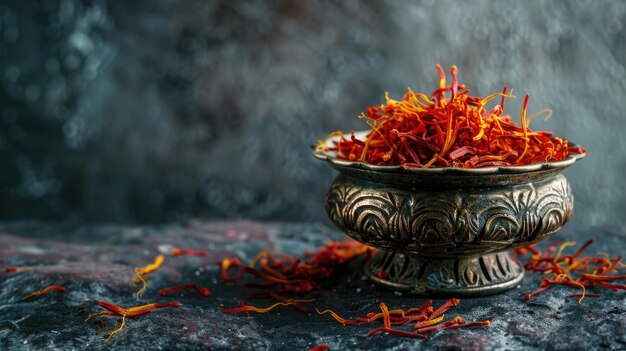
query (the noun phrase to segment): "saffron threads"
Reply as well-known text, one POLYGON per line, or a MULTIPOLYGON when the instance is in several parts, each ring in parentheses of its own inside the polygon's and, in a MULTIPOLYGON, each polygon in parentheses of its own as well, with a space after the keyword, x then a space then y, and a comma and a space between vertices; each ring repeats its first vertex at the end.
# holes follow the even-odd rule
POLYGON ((134 282, 136 284, 141 282, 142 286, 136 293, 136 297, 140 297, 140 296, 145 290, 147 286, 147 282, 144 276, 147 274, 157 270, 160 267, 164 260, 164 255, 159 255, 155 258, 154 262, 144 267, 139 267, 135 268, 135 274, 137 278, 134 282))
POLYGON ((106 339, 107 341, 114 335, 121 331, 125 326, 126 317, 134 318, 146 314, 151 313, 154 309, 159 308, 172 307, 177 308, 181 306, 180 302, 174 301, 167 303, 154 303, 133 307, 126 309, 123 308, 111 303, 99 300, 98 305, 106 310, 90 314, 85 320, 85 322, 96 316, 103 315, 122 316, 122 321, 119 328, 109 333, 106 339))
POLYGON ((211 293, 209 289, 207 288, 200 288, 198 285, 191 283, 187 284, 185 284, 168 287, 163 289, 159 290, 159 295, 164 296, 173 292, 188 290, 192 290, 196 291, 199 295, 201 295, 205 297, 210 297, 211 293))
POLYGON ((382 327, 375 328, 368 333, 369 336, 382 332, 393 335, 407 337, 424 339, 428 338, 423 334, 440 329, 449 329, 454 326, 458 328, 473 327, 479 325, 488 326, 490 321, 478 322, 474 322, 463 324, 464 320, 459 316, 449 321, 444 321, 444 317, 443 313, 453 307, 457 307, 460 302, 460 299, 452 299, 447 301, 436 310, 432 308, 432 300, 427 301, 421 306, 405 310, 399 309, 390 310, 385 303, 380 303, 380 312, 373 312, 367 313, 366 317, 358 317, 354 319, 347 319, 342 317, 332 310, 317 311, 318 314, 329 314, 338 322, 346 326, 353 325, 361 323, 368 324, 382 319, 382 327), (407 325, 414 322, 418 322, 413 327, 416 331, 409 331, 394 329, 393 326, 402 325, 407 325))
POLYGON ((54 291, 65 292, 66 288, 61 286, 55 285, 50 285, 41 290, 32 293, 23 297, 22 298, 23 301, 34 297, 38 297, 47 293, 50 291, 54 291))
POLYGON ((15 267, 14 266, 10 267, 5 267, 4 270, 5 273, 14 273, 19 271, 19 267, 15 267))
MULTIPOLYGON (((258 289, 248 295, 248 299, 264 297, 282 303, 291 300, 290 305, 306 313, 306 307, 294 301, 299 300, 289 299, 285 296, 308 297, 314 298, 321 289, 323 284, 337 271, 341 269, 354 259, 361 257, 367 257, 373 253, 374 249, 352 240, 338 242, 328 241, 326 245, 321 247, 315 252, 305 252, 302 257, 292 257, 288 255, 272 253, 263 251, 256 255, 247 266, 243 266, 238 259, 223 259, 219 263, 221 269, 220 276, 222 283, 237 283, 245 277, 252 279, 244 282, 243 287, 258 289), (238 272, 229 276, 229 270, 233 268, 239 268, 238 272)), ((239 311, 245 312, 246 308, 239 311)))
MULTIPOLYGON (((302 303, 315 301, 315 298, 303 300, 284 297, 288 295, 297 296, 310 295, 314 297, 321 288, 321 284, 349 262, 360 257, 369 257, 375 250, 352 239, 340 242, 330 241, 315 252, 305 252, 304 257, 293 257, 283 254, 273 254, 267 251, 262 251, 253 258, 248 265, 242 265, 238 258, 220 260, 220 276, 222 283, 237 283, 246 276, 255 280, 243 283, 244 287, 259 289, 247 295, 247 299, 258 298, 267 298, 277 301, 268 307, 252 306, 240 301, 237 308, 224 309, 223 313, 267 313, 280 306, 290 306, 306 312, 306 308, 302 303), (238 273, 228 274, 231 268, 239 268, 238 273)), ((317 310, 317 314, 328 314, 339 323, 344 325, 367 324, 381 322, 381 326, 369 332, 368 335, 373 335, 383 332, 392 335, 422 339, 426 338, 425 333, 464 323, 460 316, 450 321, 445 321, 444 313, 459 304, 461 300, 453 298, 445 302, 435 310, 432 306, 432 299, 419 306, 406 309, 391 309, 384 303, 379 304, 380 311, 367 313, 366 316, 353 319, 345 319, 333 310, 317 310), (396 326, 411 325, 418 331, 408 331, 396 329, 396 326)), ((469 328, 483 322, 467 323, 469 328)))
POLYGON ((458 82, 458 69, 454 65, 451 70, 452 82, 446 86, 446 78, 442 66, 436 65, 440 78, 439 87, 430 96, 408 90, 401 100, 393 100, 385 93, 385 104, 368 108, 359 117, 365 120, 371 129, 363 141, 358 139, 353 132, 349 137, 338 131, 330 134, 318 143, 317 150, 336 152, 336 158, 382 166, 400 165, 406 168, 453 167, 476 168, 496 166, 512 166, 563 160, 571 153, 587 154, 586 150, 580 147, 569 147, 567 140, 552 136, 550 132, 529 130, 528 126, 532 119, 548 111, 547 120, 551 115, 551 111, 543 110, 527 118, 529 95, 525 96, 519 124, 513 122, 511 117, 503 114, 505 99, 514 97, 507 87, 500 93, 495 93, 483 98, 469 95, 470 90, 458 82), (489 109, 485 106, 496 97, 501 97, 501 103, 489 109), (340 137, 329 144, 328 139, 340 137))
POLYGON ((611 282, 626 280, 626 274, 619 274, 624 267, 621 256, 615 258, 605 257, 583 256, 583 252, 595 241, 591 239, 586 242, 571 255, 564 254, 567 248, 575 245, 575 242, 566 242, 559 245, 552 245, 543 253, 532 246, 516 250, 517 255, 524 255, 532 252, 532 257, 523 266, 528 270, 552 276, 548 278, 543 278, 540 283, 540 287, 534 291, 523 295, 527 300, 547 290, 554 285, 563 285, 579 289, 581 293, 568 295, 574 297, 579 297, 579 304, 588 296, 596 297, 601 295, 587 293, 587 289, 599 287, 614 290, 626 290, 626 284, 616 284, 611 282))
POLYGON ((173 248, 170 253, 174 256, 197 256, 204 257, 209 256, 207 252, 189 249, 185 249, 173 248))

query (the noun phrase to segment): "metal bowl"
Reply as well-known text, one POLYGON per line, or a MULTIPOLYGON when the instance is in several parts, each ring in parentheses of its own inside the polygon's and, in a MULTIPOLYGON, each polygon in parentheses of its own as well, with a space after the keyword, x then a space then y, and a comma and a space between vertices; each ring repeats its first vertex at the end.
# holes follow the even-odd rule
MULTIPOLYGON (((472 169, 451 168, 405 169, 400 166, 374 166, 366 163, 336 159, 336 153, 313 150, 313 156, 328 162, 340 172, 326 197, 326 209, 332 221, 349 236, 363 243, 381 249, 366 265, 366 274, 377 283, 394 289, 422 295, 483 295, 503 291, 515 286, 523 277, 524 269, 507 251, 543 240, 560 229, 572 215, 573 197, 570 184, 560 172, 585 155, 573 154, 558 162, 547 162, 523 166, 495 167, 472 169)), ((361 138, 368 132, 359 132, 356 136, 361 138)))

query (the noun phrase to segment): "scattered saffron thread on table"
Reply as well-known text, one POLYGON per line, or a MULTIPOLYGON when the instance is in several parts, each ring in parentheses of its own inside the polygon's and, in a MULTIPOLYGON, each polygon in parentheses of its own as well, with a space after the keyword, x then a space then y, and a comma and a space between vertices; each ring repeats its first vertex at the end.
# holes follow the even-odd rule
POLYGON ((164 255, 159 255, 155 258, 154 262, 144 267, 139 267, 135 268, 135 274, 137 278, 134 282, 136 284, 141 282, 142 286, 136 293, 136 297, 140 297, 145 290, 147 286, 147 282, 144 276, 150 273, 156 271, 160 267, 164 260, 164 255))
MULTIPOLYGON (((375 249, 351 240, 339 242, 328 241, 326 245, 318 248, 316 252, 307 252, 301 257, 293 257, 281 253, 259 252, 248 265, 243 266, 238 258, 224 259, 218 262, 220 266, 220 277, 223 283, 239 283, 245 276, 254 280, 244 282, 243 287, 258 289, 247 295, 248 299, 267 298, 278 302, 266 307, 259 307, 238 302, 238 307, 223 309, 223 313, 267 313, 281 306, 294 307, 303 312, 308 312, 303 304, 314 302, 316 298, 302 299, 288 298, 284 295, 302 296, 307 295, 314 297, 323 289, 321 284, 348 263, 357 258, 370 257, 375 249), (229 269, 240 268, 234 275, 229 275, 229 269)), ((540 288, 524 296, 529 299, 556 284, 575 287, 583 291, 568 296, 580 297, 579 304, 586 297, 600 297, 595 293, 588 293, 587 289, 601 287, 613 290, 626 290, 626 285, 615 284, 611 282, 626 279, 626 275, 619 275, 619 270, 626 267, 621 261, 622 257, 612 258, 605 254, 600 257, 582 257, 583 252, 594 242, 590 239, 572 254, 565 254, 568 248, 574 246, 574 242, 552 245, 543 253, 533 246, 515 250, 518 255, 532 254, 531 258, 525 265, 525 269, 553 276, 542 279, 540 288)), ((460 315, 445 322, 445 313, 459 305, 460 300, 452 298, 435 309, 430 299, 420 306, 407 309, 390 309, 382 302, 378 312, 370 312, 364 317, 345 319, 332 310, 316 311, 320 314, 329 314, 338 322, 344 325, 367 324, 382 320, 382 326, 371 330, 368 335, 383 333, 404 337, 424 339, 428 333, 438 330, 451 330, 465 328, 490 326, 489 320, 466 323, 460 315), (414 331, 399 330, 393 327, 411 324, 414 331)), ((107 341, 126 326, 126 317, 133 318, 150 313, 156 308, 179 307, 180 302, 154 303, 125 309, 111 303, 100 301, 99 305, 106 310, 89 315, 86 321, 96 316, 107 315, 122 317, 121 325, 107 336, 107 341)), ((151 264, 135 269, 138 281, 145 283, 138 295, 146 289, 145 275, 158 269, 165 258, 159 254, 151 264)), ((163 295, 182 290, 193 290, 204 296, 210 296, 210 290, 191 283, 162 288, 158 294, 163 295)), ((64 287, 52 285, 26 296, 22 300, 42 295, 54 290, 62 292, 67 291, 64 287)))
POLYGON ((21 299, 22 301, 30 299, 34 297, 38 297, 52 291, 66 292, 66 288, 61 286, 55 285, 50 285, 41 290, 37 291, 25 296, 21 299))
POLYGON ((245 276, 256 280, 244 282, 243 287, 259 289, 247 295, 247 299, 266 298, 282 303, 288 303, 303 312, 307 313, 307 308, 294 300, 288 301, 285 295, 293 295, 297 296, 308 295, 314 298, 321 289, 321 284, 326 281, 338 270, 343 268, 350 262, 359 257, 370 257, 376 250, 353 240, 339 241, 328 241, 326 245, 318 248, 316 252, 305 252, 303 257, 292 257, 286 254, 263 251, 256 255, 247 266, 242 266, 238 258, 224 259, 219 262, 221 268, 220 275, 222 283, 237 283, 245 276), (233 268, 240 268, 235 274, 229 276, 229 270, 233 268))
MULTIPOLYGON (((270 306, 263 308, 246 304, 240 301, 237 308, 228 308, 223 310, 224 313, 245 313, 250 312, 267 313, 280 306, 292 306, 306 313, 306 307, 300 303, 316 301, 313 299, 303 300, 287 299, 283 295, 294 295, 299 296, 307 294, 314 296, 321 290, 321 283, 332 276, 334 272, 358 257, 370 257, 376 250, 353 240, 348 240, 341 242, 329 241, 326 246, 321 247, 315 252, 306 252, 304 257, 293 257, 283 254, 272 254, 266 251, 260 252, 244 267, 237 258, 220 260, 220 275, 222 283, 238 283, 245 275, 258 280, 244 283, 244 287, 261 289, 247 295, 248 299, 263 297, 279 301, 270 306), (234 275, 229 275, 229 269, 241 267, 234 275)), ((368 335, 373 335, 382 332, 392 335, 422 339, 426 338, 425 333, 458 325, 464 328, 489 325, 489 321, 465 323, 460 316, 450 321, 444 321, 444 313, 460 303, 460 299, 450 299, 435 310, 432 306, 432 299, 419 306, 406 310, 398 309, 390 310, 385 303, 380 303, 380 312, 369 312, 366 317, 359 317, 352 320, 344 319, 332 310, 317 311, 321 314, 329 314, 338 322, 344 325, 352 325, 360 323, 371 323, 379 320, 383 320, 383 326, 370 331, 368 335), (405 325, 410 323, 416 331, 406 331, 393 328, 398 325, 405 325)))
POLYGON ((308 351, 326 351, 330 349, 330 346, 327 344, 323 344, 321 345, 315 346, 309 349, 308 351))
POLYGON ((552 278, 543 278, 540 283, 540 287, 534 291, 523 295, 528 300, 555 285, 563 285, 572 287, 582 290, 580 294, 571 294, 572 297, 579 297, 579 305, 588 296, 598 297, 600 294, 588 294, 587 290, 593 288, 606 288, 612 290, 626 290, 626 285, 607 283, 619 280, 626 280, 626 274, 620 274, 619 269, 626 268, 622 261, 622 256, 611 258, 606 255, 602 257, 590 256, 581 257, 583 253, 595 240, 591 239, 586 242, 571 255, 562 254, 567 247, 574 246, 576 242, 566 242, 560 245, 557 250, 556 245, 550 245, 545 252, 539 251, 534 245, 515 250, 518 255, 531 254, 531 258, 523 265, 527 270, 548 275, 552 274, 552 278), (616 272, 618 275, 609 275, 616 272))
POLYGON ((14 273, 19 271, 19 267, 15 267, 13 266, 11 267, 6 267, 4 268, 4 272, 9 273, 14 273))
POLYGON ((508 115, 503 115, 505 100, 514 97, 506 85, 501 93, 495 93, 483 98, 469 95, 469 89, 457 82, 458 68, 452 65, 451 74, 453 79, 451 85, 446 85, 446 77, 440 65, 436 65, 440 78, 439 87, 429 97, 424 94, 413 92, 410 87, 402 100, 393 100, 385 93, 386 104, 367 108, 358 118, 365 119, 371 129, 363 141, 358 139, 353 132, 349 137, 339 131, 330 133, 325 140, 320 140, 316 148, 325 152, 334 151, 337 158, 383 166, 401 165, 405 168, 453 167, 474 168, 497 166, 511 166, 563 160, 571 153, 586 154, 586 150, 580 147, 569 147, 567 140, 552 136, 550 132, 529 130, 528 126, 533 119, 547 112, 546 120, 551 117, 551 110, 543 110, 526 118, 529 95, 525 96, 521 114, 521 125, 515 124, 508 115), (500 96, 502 102, 490 109, 486 108, 487 103, 500 96), (449 93, 449 98, 444 94, 449 93))
POLYGON ((109 333, 109 334, 106 338, 107 341, 113 336, 122 330, 125 326, 126 317, 134 318, 146 314, 151 313, 154 309, 159 308, 173 307, 177 308, 181 306, 181 303, 177 301, 173 301, 168 303, 154 303, 132 307, 126 309, 111 303, 103 301, 99 301, 98 303, 105 311, 96 312, 89 315, 85 320, 85 322, 96 316, 104 315, 121 316, 122 320, 121 324, 119 328, 109 333))
POLYGON ((432 300, 427 301, 421 306, 405 310, 399 309, 389 310, 386 304, 380 303, 380 312, 369 312, 366 317, 358 317, 354 319, 347 319, 342 317, 332 310, 316 311, 320 314, 330 314, 337 322, 347 326, 362 323, 371 323, 377 320, 383 319, 383 326, 372 330, 366 335, 371 336, 381 332, 398 336, 423 339, 428 338, 425 334, 441 329, 452 329, 467 328, 479 326, 489 326, 490 322, 487 320, 480 322, 475 322, 465 323, 462 317, 458 316, 449 321, 444 321, 445 314, 450 308, 458 306, 461 300, 453 298, 447 301, 441 306, 435 310, 432 306, 432 300), (410 331, 395 329, 391 326, 396 325, 402 326, 413 323, 412 328, 416 331, 410 331))

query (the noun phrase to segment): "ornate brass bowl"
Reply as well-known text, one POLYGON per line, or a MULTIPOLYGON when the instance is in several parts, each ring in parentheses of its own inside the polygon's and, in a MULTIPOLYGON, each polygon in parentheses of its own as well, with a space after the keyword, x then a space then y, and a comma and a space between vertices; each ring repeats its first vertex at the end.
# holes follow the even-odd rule
POLYGON ((405 169, 400 166, 379 166, 337 159, 335 153, 313 150, 313 156, 328 162, 340 172, 326 197, 326 209, 332 221, 344 232, 360 242, 381 249, 366 265, 365 272, 374 282, 393 289, 421 295, 484 295, 500 292, 514 287, 523 278, 524 268, 510 256, 509 250, 541 241, 558 231, 572 215, 573 197, 570 184, 560 172, 585 155, 573 154, 561 161, 519 166, 472 169, 447 168, 405 169))

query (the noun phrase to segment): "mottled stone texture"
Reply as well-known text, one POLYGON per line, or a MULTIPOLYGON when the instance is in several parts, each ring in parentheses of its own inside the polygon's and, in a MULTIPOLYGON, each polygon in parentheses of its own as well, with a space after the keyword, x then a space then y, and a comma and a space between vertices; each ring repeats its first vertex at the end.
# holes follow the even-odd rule
MULTIPOLYGON (((438 84, 434 63, 459 66, 461 79, 480 95, 498 91, 507 83, 518 97, 531 92, 530 114, 545 107, 554 109, 554 117, 545 123, 538 117, 531 126, 552 131, 588 147, 591 156, 568 171, 581 210, 573 220, 578 225, 624 224, 626 151, 626 98, 626 2, 618 0, 594 1, 450 1, 341 0, 325 1, 173 1, 1 0, 0 11, 0 219, 33 218, 64 219, 68 216, 100 222, 168 222, 192 217, 215 218, 236 217, 271 220, 326 221, 321 203, 334 172, 325 165, 310 159, 308 146, 329 132, 362 128, 366 125, 355 117, 367 106, 382 103, 384 90, 399 98, 409 84, 417 90, 429 92, 438 84)), ((507 110, 517 117, 521 103, 509 101, 507 110)))
MULTIPOLYGON (((295 310, 284 309, 265 315, 224 315, 219 305, 232 306, 245 295, 246 289, 239 287, 225 287, 218 283, 218 268, 213 261, 236 254, 247 261, 260 250, 271 248, 294 254, 313 249, 327 238, 342 239, 342 233, 317 225, 265 224, 254 222, 192 222, 184 224, 155 227, 100 226, 73 228, 34 222, 16 222, 0 224, 0 258, 8 261, 0 265, 29 266, 28 271, 17 273, 0 273, 0 349, 69 349, 266 350, 305 350, 314 345, 328 343, 332 350, 410 349, 415 350, 503 350, 626 349, 626 301, 623 293, 603 291, 601 298, 587 298, 582 305, 568 295, 573 289, 556 288, 527 302, 521 296, 538 285, 541 276, 530 273, 518 288, 503 294, 463 300, 460 306, 448 314, 449 319, 459 314, 468 321, 490 319, 493 325, 488 328, 438 332, 424 341, 381 335, 367 337, 370 326, 343 327, 326 315, 303 314, 295 310), (101 317, 86 323, 82 320, 91 312, 97 310, 96 301, 105 300, 127 306, 172 299, 158 296, 158 288, 191 281, 211 288, 213 296, 207 299, 194 294, 175 296, 183 305, 177 309, 163 309, 127 322, 127 328, 107 342, 102 339, 104 335, 118 326, 119 318, 101 317), (133 298, 132 267, 145 264, 168 245, 209 251, 210 257, 167 257, 162 268, 150 277, 149 288, 140 300, 133 298), (68 287, 66 294, 51 293, 31 302, 21 302, 19 297, 53 282, 68 287)), ((376 310, 382 300, 391 307, 406 308, 421 304, 425 298, 399 295, 377 287, 364 278, 358 261, 349 270, 337 273, 314 306, 334 309, 350 317, 376 310)), ((605 251, 613 255, 626 252, 626 232, 607 228, 579 230, 566 228, 554 237, 558 240, 576 240, 580 243, 590 237, 598 239, 589 252, 605 251)), ((270 304, 259 299, 255 304, 263 306, 270 304)))

